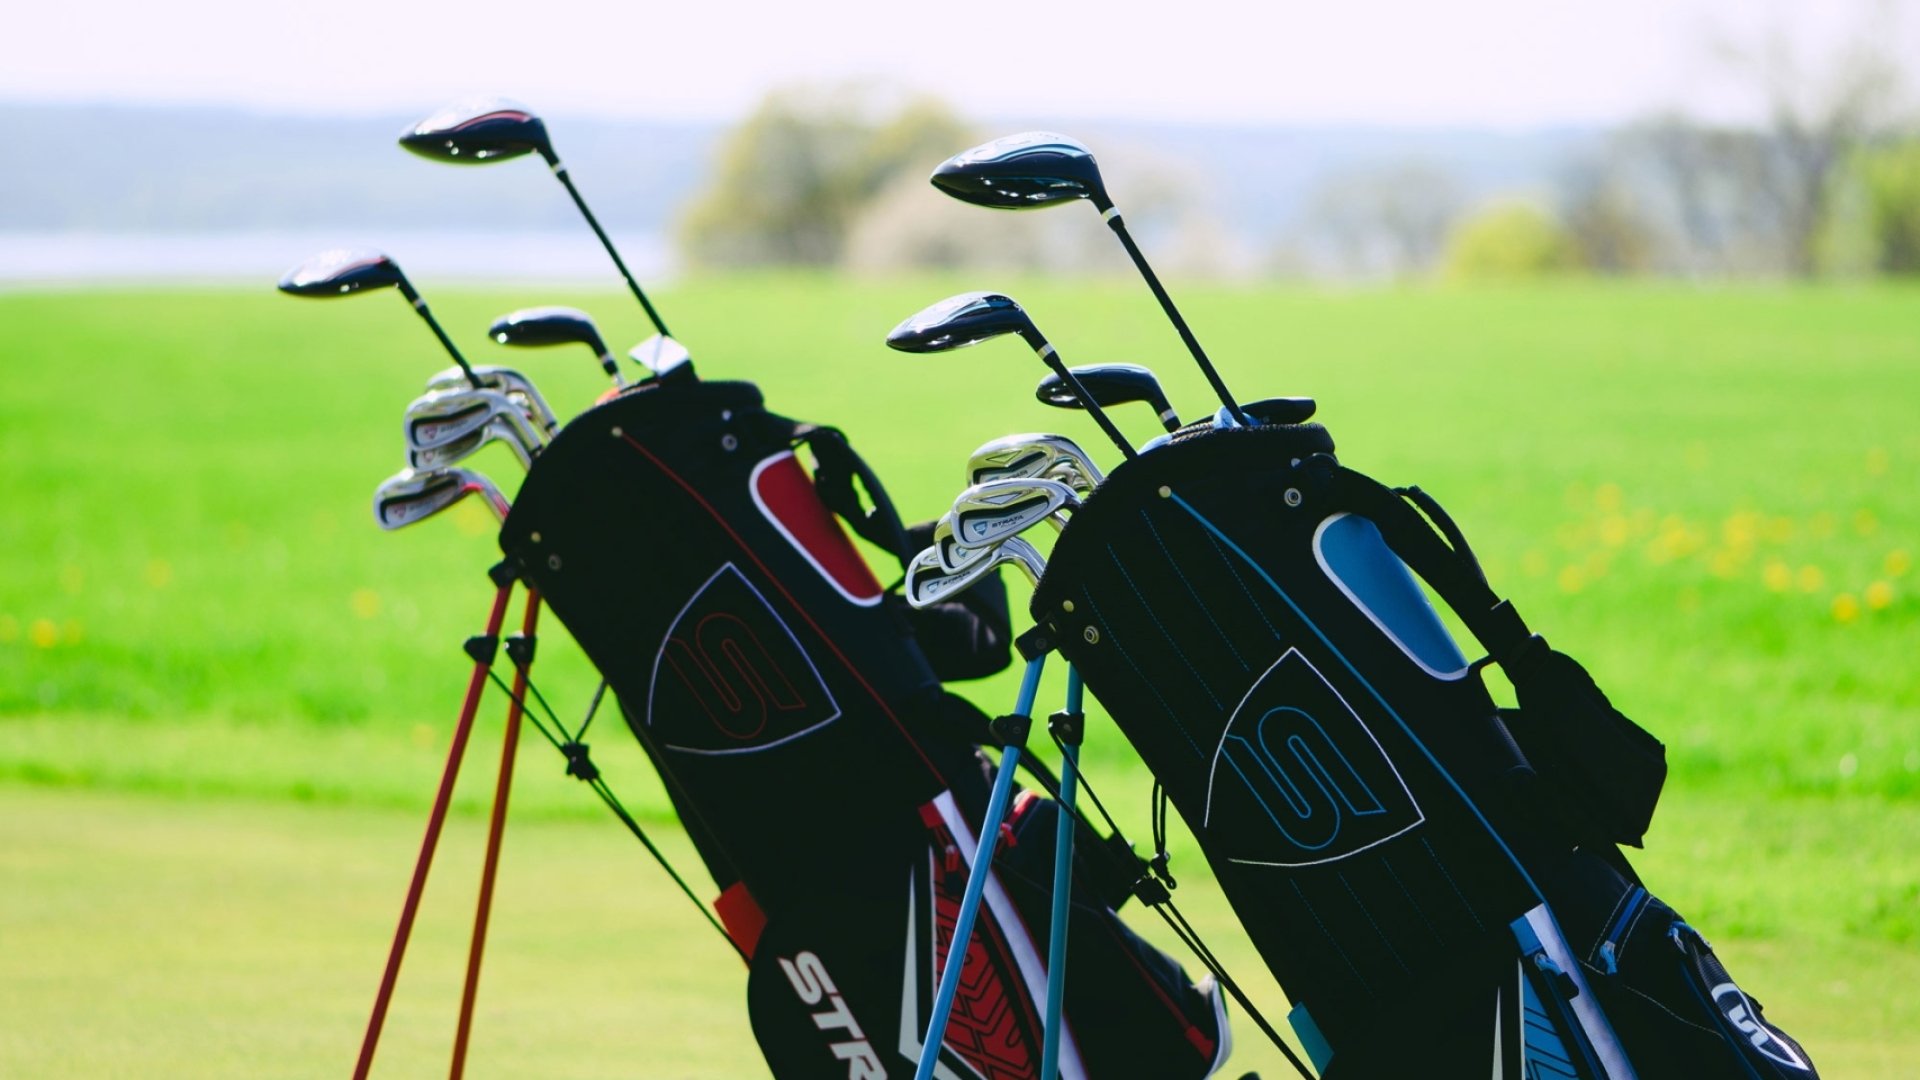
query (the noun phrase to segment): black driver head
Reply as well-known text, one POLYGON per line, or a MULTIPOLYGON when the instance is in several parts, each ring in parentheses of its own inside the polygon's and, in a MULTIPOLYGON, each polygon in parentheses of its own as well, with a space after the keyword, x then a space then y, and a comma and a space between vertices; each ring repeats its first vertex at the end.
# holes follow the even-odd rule
POLYGON ((968 346, 1007 334, 1017 334, 1037 351, 1046 345, 1031 319, 1015 300, 1002 294, 973 291, 947 298, 904 320, 889 333, 886 342, 889 347, 902 352, 932 353, 968 346))
POLYGON ((538 152, 550 165, 558 161, 542 120, 525 107, 498 97, 460 101, 446 107, 407 129, 399 138, 400 146, 423 157, 456 164, 484 164, 538 152))
POLYGON ((1004 137, 963 152, 938 165, 929 180, 944 193, 963 201, 992 208, 1019 209, 1042 207, 1079 199, 1089 199, 1103 212, 1111 207, 1096 162, 1087 147, 1073 139, 1053 133, 1033 131, 1004 137))
POLYGON ((350 294, 370 289, 398 287, 404 292, 411 288, 399 267, 386 254, 370 249, 334 249, 317 254, 288 271, 277 283, 278 290, 291 295, 323 298, 350 294))
MULTIPOLYGON (((1167 431, 1177 430, 1180 422, 1154 374, 1145 366, 1124 363, 1079 366, 1069 369, 1096 403, 1104 407, 1134 402, 1146 402, 1155 411, 1167 431)), ((1084 405, 1071 386, 1058 373, 1050 373, 1036 387, 1036 397, 1041 402, 1058 408, 1081 409, 1084 405)))
POLYGON ((561 306, 548 306, 517 310, 497 318, 488 329, 488 336, 500 344, 516 346, 542 346, 577 343, 589 346, 598 355, 605 355, 608 351, 600 334, 590 317, 579 309, 561 306))

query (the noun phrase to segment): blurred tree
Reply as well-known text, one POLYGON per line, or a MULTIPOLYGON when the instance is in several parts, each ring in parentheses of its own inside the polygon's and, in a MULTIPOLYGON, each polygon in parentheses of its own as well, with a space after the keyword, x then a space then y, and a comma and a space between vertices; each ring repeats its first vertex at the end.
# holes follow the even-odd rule
POLYGON ((1906 141, 1866 152, 1860 160, 1859 173, 1865 197, 1866 215, 1877 269, 1883 273, 1906 275, 1920 274, 1920 141, 1906 141))
POLYGON ((863 84, 789 88, 770 93, 747 119, 724 139, 718 153, 717 175, 682 217, 677 234, 687 264, 705 269, 765 265, 837 265, 842 259, 853 224, 866 205, 903 172, 923 172, 972 141, 968 130, 942 103, 926 98, 901 99, 900 94, 863 84))
POLYGON ((1546 210, 1534 203, 1521 200, 1504 200, 1490 204, 1461 221, 1448 238, 1441 264, 1443 276, 1456 279, 1499 279, 1536 277, 1568 272, 1578 268, 1576 243, 1566 228, 1546 210))
POLYGON ((1641 274, 1655 269, 1658 239, 1655 228, 1628 183, 1602 161, 1578 168, 1565 180, 1563 217, 1580 265, 1594 272, 1611 275, 1641 274))
POLYGON ((1305 242, 1309 248, 1330 248, 1342 273, 1360 276, 1406 276, 1430 271, 1440 256, 1450 230, 1466 202, 1455 177, 1436 165, 1418 161, 1404 161, 1374 168, 1347 172, 1322 184, 1309 203, 1305 242))

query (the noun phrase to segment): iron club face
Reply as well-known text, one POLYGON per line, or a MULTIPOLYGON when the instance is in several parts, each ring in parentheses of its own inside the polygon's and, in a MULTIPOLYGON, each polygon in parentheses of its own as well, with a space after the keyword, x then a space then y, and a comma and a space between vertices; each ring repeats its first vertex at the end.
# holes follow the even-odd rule
MULTIPOLYGON (((1167 432, 1179 429, 1180 419, 1168 401, 1155 375, 1144 366, 1124 363, 1106 364, 1077 366, 1070 370, 1090 395, 1103 406, 1109 407, 1132 402, 1145 402, 1153 409, 1167 432)), ((1036 398, 1044 404, 1060 408, 1077 409, 1082 408, 1080 400, 1057 374, 1048 374, 1036 388, 1036 398)))
POLYGON ((1002 542, 1049 518, 1059 510, 1077 510, 1081 502, 1068 484, 1042 477, 987 480, 963 490, 955 500, 952 510, 953 533, 961 545, 968 547, 986 546, 1002 542))
POLYGON ((510 506, 497 487, 485 476, 470 470, 452 468, 426 472, 406 469, 379 484, 373 502, 374 518, 381 528, 390 531, 408 526, 440 512, 472 494, 481 494, 497 520, 504 520, 510 506))
POLYGON ((1047 433, 1024 433, 1001 437, 979 446, 968 459, 966 481, 969 485, 992 479, 1016 477, 1055 476, 1065 480, 1078 491, 1089 492, 1105 478, 1081 447, 1065 436, 1047 433))
MULTIPOLYGON (((479 365, 472 370, 484 388, 501 392, 521 407, 528 417, 541 427, 549 438, 558 433, 559 424, 556 416, 539 391, 524 374, 514 369, 496 365, 479 365)), ((428 393, 464 388, 469 385, 464 372, 456 367, 438 372, 428 380, 425 388, 428 393)))
POLYGON ((448 442, 429 447, 409 447, 407 453, 408 466, 417 471, 430 471, 448 468, 470 457, 490 443, 504 444, 524 468, 530 466, 537 448, 522 441, 519 429, 503 419, 496 418, 448 442))
POLYGON ((592 350, 604 370, 618 387, 627 385, 615 360, 590 316, 575 307, 546 306, 518 310, 499 317, 489 327, 487 335, 500 344, 521 347, 539 347, 568 344, 582 344, 592 350))
POLYGON ((941 568, 932 548, 923 551, 910 562, 906 575, 905 592, 909 604, 916 608, 925 608, 949 599, 975 584, 1001 565, 1014 564, 1028 577, 1030 584, 1037 584, 1046 567, 1044 559, 1033 546, 1020 538, 1015 537, 987 550, 992 554, 950 574, 941 568))
POLYGON ((531 450, 544 446, 544 440, 521 405, 497 390, 458 388, 426 394, 410 403, 405 412, 404 433, 409 450, 427 450, 449 444, 489 424, 502 421, 511 427, 517 441, 531 450))
POLYGON ((929 181, 947 195, 977 205, 1002 209, 1030 209, 1088 198, 1102 212, 1112 207, 1093 156, 1086 146, 1066 136, 1044 131, 1032 131, 1000 138, 957 154, 936 168, 929 181))

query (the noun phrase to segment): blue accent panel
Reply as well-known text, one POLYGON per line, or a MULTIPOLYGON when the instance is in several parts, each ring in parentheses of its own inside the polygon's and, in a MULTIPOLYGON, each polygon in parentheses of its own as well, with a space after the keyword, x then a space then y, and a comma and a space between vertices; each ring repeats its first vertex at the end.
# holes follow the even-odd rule
POLYGON ((1387 546, 1376 526, 1367 519, 1349 514, 1327 522, 1316 539, 1317 553, 1330 574, 1403 651, 1430 671, 1445 676, 1464 671, 1468 665, 1452 635, 1447 631, 1408 568, 1387 546))
POLYGON ((1305 1006, 1296 1004, 1288 1014, 1288 1021, 1306 1054, 1317 1072, 1324 1074, 1333 1059, 1333 1051, 1305 1006))

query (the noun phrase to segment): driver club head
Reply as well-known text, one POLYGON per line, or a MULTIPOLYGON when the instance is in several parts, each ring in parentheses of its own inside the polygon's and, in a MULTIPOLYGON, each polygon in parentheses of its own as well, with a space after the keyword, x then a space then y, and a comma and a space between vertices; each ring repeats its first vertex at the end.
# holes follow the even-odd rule
POLYGON ((551 165, 557 161, 543 121, 526 107, 500 97, 469 98, 446 106, 404 131, 398 141, 404 149, 426 158, 456 164, 484 164, 537 153, 551 165))
POLYGON ((1085 145, 1063 135, 1038 130, 1000 138, 959 153, 936 167, 929 181, 946 195, 972 204, 999 209, 1031 209, 1087 198, 1103 213, 1112 206, 1093 155, 1085 145))
POLYGON ((966 489, 956 497, 952 510, 953 532, 963 547, 978 547, 1000 543, 1051 517, 1060 510, 1078 510, 1081 501, 1067 483, 1042 477, 985 480, 966 489))
POLYGON ((412 290, 404 274, 389 256, 370 248, 341 248, 324 251, 304 261, 285 273, 276 284, 279 290, 290 295, 314 298, 330 298, 380 288, 394 287, 411 296, 412 290))
MULTIPOLYGON (((1132 402, 1145 402, 1153 409, 1167 432, 1177 431, 1181 421, 1168 401, 1157 378, 1150 369, 1140 365, 1123 363, 1075 366, 1069 370, 1096 402, 1105 408, 1132 402)), ((1050 373, 1036 387, 1036 399, 1056 408, 1082 409, 1082 402, 1071 387, 1058 374, 1050 373)))
POLYGON ((969 346, 1008 334, 1017 334, 1037 351, 1048 348, 1047 343, 1023 308, 1012 298, 1002 294, 982 291, 955 295, 926 308, 898 324, 887 336, 886 343, 892 349, 911 353, 931 353, 969 346))
POLYGON ((391 531, 408 526, 440 512, 472 494, 481 494, 497 520, 504 520, 510 506, 497 487, 482 474, 467 469, 448 468, 429 471, 404 470, 382 482, 375 491, 373 511, 376 522, 382 529, 391 531))

